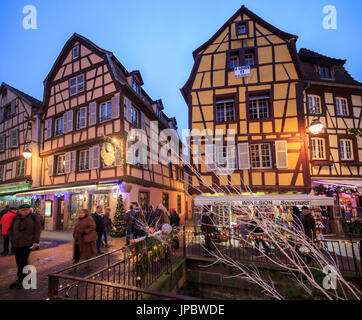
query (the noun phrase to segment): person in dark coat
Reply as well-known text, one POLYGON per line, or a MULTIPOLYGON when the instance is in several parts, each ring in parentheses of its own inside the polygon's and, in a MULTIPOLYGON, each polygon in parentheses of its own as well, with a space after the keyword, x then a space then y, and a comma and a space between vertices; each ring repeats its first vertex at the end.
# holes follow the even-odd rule
POLYGON ((180 218, 175 209, 173 209, 175 208, 171 209, 170 222, 171 226, 174 227, 180 227, 180 218))
POLYGON ((135 211, 133 209, 133 205, 130 205, 130 210, 127 211, 125 216, 126 224, 126 245, 129 245, 130 243, 130 237, 132 233, 132 231, 134 220, 135 211))
POLYGON ((84 259, 88 259, 96 255, 97 251, 97 246, 96 242, 98 238, 98 235, 96 231, 96 224, 94 220, 89 214, 87 209, 82 209, 79 213, 79 217, 77 218, 73 232, 74 246, 74 262, 77 263, 80 261, 80 258, 84 259))
POLYGON ((259 253, 260 244, 262 244, 262 246, 265 250, 267 254, 271 252, 270 248, 269 247, 262 238, 261 238, 264 233, 263 229, 260 227, 259 227, 257 222, 255 219, 260 219, 259 216, 258 212, 256 210, 255 215, 255 216, 253 220, 250 221, 250 228, 252 233, 255 238, 254 237, 255 243, 255 253, 259 253))
POLYGON ((115 229, 114 225, 110 217, 111 208, 109 207, 107 207, 103 216, 104 222, 105 227, 103 236, 105 244, 105 245, 108 249, 110 246, 108 243, 108 238, 109 232, 113 229, 115 229))
POLYGON ((204 235, 205 239, 206 254, 208 254, 212 253, 212 249, 213 245, 212 238, 216 232, 216 228, 214 222, 214 217, 213 212, 210 211, 210 209, 204 208, 202 215, 201 222, 201 230, 204 235))
POLYGON ((16 262, 18 269, 17 275, 18 279, 10 285, 10 288, 23 288, 22 283, 26 275, 23 272, 24 267, 28 264, 28 260, 30 253, 31 248, 32 249, 36 250, 39 246, 41 230, 41 224, 39 219, 37 215, 30 213, 30 207, 28 204, 24 204, 19 207, 18 212, 16 216, 12 221, 8 231, 9 238, 12 242, 13 246, 13 250, 15 254, 16 262))
POLYGON ((92 218, 93 218, 96 224, 96 231, 98 235, 97 244, 97 250, 98 254, 103 254, 103 251, 102 253, 101 248, 102 240, 105 228, 105 225, 102 212, 103 211, 103 207, 100 205, 99 204, 96 208, 96 211, 93 215, 92 213, 92 218))
POLYGON ((139 208, 136 208, 135 210, 134 219, 132 227, 132 232, 135 239, 136 239, 145 235, 145 231, 144 228, 146 225, 146 220, 144 212, 139 208))
POLYGON ((306 236, 308 241, 313 243, 315 240, 316 233, 316 229, 315 220, 312 214, 310 209, 307 207, 303 207, 302 209, 303 219, 302 217, 302 222, 304 230, 306 236))

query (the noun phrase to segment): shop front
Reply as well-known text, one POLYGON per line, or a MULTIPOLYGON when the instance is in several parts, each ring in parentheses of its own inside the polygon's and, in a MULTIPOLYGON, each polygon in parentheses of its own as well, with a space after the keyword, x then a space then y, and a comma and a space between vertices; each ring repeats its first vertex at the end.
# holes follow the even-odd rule
POLYGON ((36 205, 36 197, 27 196, 19 197, 17 195, 18 192, 22 192, 30 189, 30 184, 28 183, 22 183, 18 184, 12 184, 2 185, 0 188, 0 210, 1 210, 8 205, 10 207, 18 208, 21 204, 27 203, 31 205, 36 205))

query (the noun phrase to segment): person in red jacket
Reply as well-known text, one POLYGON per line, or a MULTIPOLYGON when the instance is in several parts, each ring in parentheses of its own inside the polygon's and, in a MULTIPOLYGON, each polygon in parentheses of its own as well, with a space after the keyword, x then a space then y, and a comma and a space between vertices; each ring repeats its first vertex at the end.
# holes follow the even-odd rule
POLYGON ((4 250, 3 251, 0 255, 4 256, 9 254, 9 241, 8 230, 10 226, 13 219, 15 218, 16 214, 16 209, 14 208, 10 208, 8 212, 2 216, 0 223, 2 225, 3 245, 4 250))

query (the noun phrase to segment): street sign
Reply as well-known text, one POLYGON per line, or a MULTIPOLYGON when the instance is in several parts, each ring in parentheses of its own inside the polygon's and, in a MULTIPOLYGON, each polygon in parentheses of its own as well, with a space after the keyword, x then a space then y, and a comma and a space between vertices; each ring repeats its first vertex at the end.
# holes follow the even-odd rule
POLYGON ((238 66, 240 67, 235 67, 234 70, 235 74, 235 78, 245 77, 250 76, 250 66, 238 66))

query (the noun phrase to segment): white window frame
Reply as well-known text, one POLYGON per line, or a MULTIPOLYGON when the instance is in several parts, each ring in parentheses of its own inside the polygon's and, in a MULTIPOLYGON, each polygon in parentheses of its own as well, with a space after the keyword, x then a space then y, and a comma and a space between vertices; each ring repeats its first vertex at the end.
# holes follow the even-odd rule
POLYGON ((250 66, 250 67, 255 65, 255 54, 251 52, 247 52, 249 53, 245 53, 245 57, 244 58, 245 62, 245 66, 250 66), (251 63, 247 63, 247 61, 250 61, 251 59, 251 63))
POLYGON ((216 101, 216 121, 217 123, 228 122, 234 122, 236 119, 235 105, 235 101, 232 99, 230 100, 220 101, 216 101), (233 109, 233 119, 227 119, 227 107, 230 107, 229 103, 232 103, 233 109), (218 116, 218 109, 220 109, 223 108, 223 119, 220 119, 218 116))
POLYGON ((63 134, 64 134, 64 117, 62 116, 63 117, 56 118, 55 121, 54 132, 54 136, 59 136, 63 134), (57 125, 60 120, 61 122, 61 128, 60 126, 61 132, 57 132, 58 126, 59 125, 57 125))
POLYGON ((326 146, 325 139, 323 138, 311 138, 311 156, 312 160, 326 160, 326 146))
POLYGON ((25 173, 26 161, 25 159, 21 159, 17 161, 16 170, 16 177, 19 177, 24 176, 25 173))
POLYGON ((89 169, 89 150, 81 150, 79 153, 79 171, 88 171, 89 169), (82 160, 82 156, 84 153, 85 155, 82 160))
POLYGON ((80 75, 73 77, 70 79, 69 80, 69 92, 70 96, 73 96, 78 94, 84 91, 85 87, 85 79, 84 74, 80 74, 80 75), (72 91, 73 90, 75 91, 72 91))
POLYGON ((72 49, 72 59, 76 59, 79 58, 80 52, 80 47, 78 44, 76 47, 75 45, 72 49), (77 54, 74 53, 77 52, 77 54))
POLYGON ((238 35, 245 35, 247 32, 247 28, 246 23, 238 23, 236 29, 237 36, 238 35), (241 30, 243 30, 243 32, 239 32, 241 28, 241 27, 245 27, 241 30))
POLYGON ((104 122, 111 120, 112 120, 112 111, 113 109, 112 100, 111 100, 104 102, 100 104, 99 111, 99 119, 101 123, 104 122), (103 110, 105 106, 106 114, 106 118, 102 118, 102 108, 103 110))
POLYGON ((129 116, 129 122, 134 126, 138 128, 140 124, 140 111, 132 104, 130 105, 129 116))
POLYGON ((311 114, 320 114, 322 113, 321 98, 320 96, 316 95, 308 95, 307 98, 308 113, 311 114), (318 105, 317 106, 316 101, 318 101, 318 105), (311 104, 312 102, 312 106, 311 104))
POLYGON ((235 68, 240 66, 240 60, 238 55, 230 55, 229 58, 229 68, 234 70, 235 68), (233 66, 231 62, 232 60, 236 60, 236 66, 233 62, 233 66))
POLYGON ((57 175, 61 175, 65 174, 65 154, 61 154, 63 155, 58 155, 56 158, 56 173, 57 175), (60 171, 59 168, 62 167, 63 170, 60 171), (61 166, 60 165, 61 163, 61 166))
POLYGON ((339 141, 339 145, 340 157, 342 161, 349 161, 354 160, 353 147, 353 141, 350 139, 340 139, 339 141), (344 155, 349 155, 349 157, 347 157, 344 155))
POLYGON ((349 115, 348 108, 348 100, 345 98, 341 97, 337 97, 335 98, 336 108, 336 114, 340 116, 347 116, 349 115), (341 112, 341 111, 345 111, 346 112, 341 112), (342 102, 344 102, 344 106, 343 104, 342 102))
POLYGON ((271 144, 269 143, 260 143, 258 144, 251 144, 250 147, 250 158, 251 168, 256 169, 272 169, 273 167, 273 162, 271 144), (264 166, 263 164, 262 145, 268 145, 269 152, 268 153, 270 165, 268 166, 264 166), (254 166, 253 159, 253 149, 254 147, 258 147, 257 150, 259 158, 260 166, 254 166))
POLYGON ((88 108, 86 107, 82 107, 77 111, 76 115, 77 119, 76 120, 76 128, 77 130, 86 128, 87 126, 87 114, 88 108), (84 113, 84 114, 82 118, 84 122, 82 126, 81 125, 81 115, 83 111, 84 113))
POLYGON ((261 96, 259 97, 252 97, 248 99, 249 119, 252 120, 262 119, 266 119, 270 118, 270 96, 261 96), (260 101, 264 100, 267 102, 267 116, 261 116, 261 105, 260 101), (257 117, 255 118, 251 118, 251 108, 254 104, 255 102, 256 104, 256 111, 257 117))
POLYGON ((331 67, 327 67, 321 66, 319 68, 319 73, 322 80, 324 79, 325 80, 329 80, 334 79, 332 75, 332 71, 331 67), (321 69, 328 69, 329 77, 325 77, 323 76, 321 71, 323 70, 321 69))

